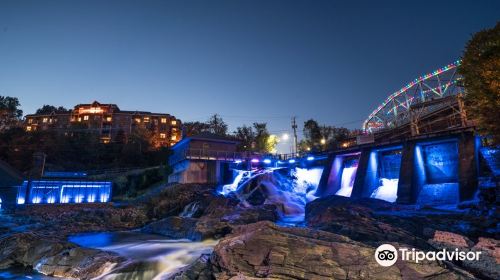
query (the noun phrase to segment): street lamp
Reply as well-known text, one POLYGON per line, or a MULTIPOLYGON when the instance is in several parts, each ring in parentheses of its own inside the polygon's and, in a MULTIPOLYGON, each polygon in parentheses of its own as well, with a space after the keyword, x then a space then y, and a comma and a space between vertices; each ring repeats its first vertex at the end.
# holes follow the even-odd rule
POLYGON ((320 142, 321 142, 322 145, 325 145, 326 143, 326 139, 322 138, 320 142))
POLYGON ((287 141, 289 139, 289 135, 286 133, 284 133, 281 138, 282 138, 283 141, 287 141))

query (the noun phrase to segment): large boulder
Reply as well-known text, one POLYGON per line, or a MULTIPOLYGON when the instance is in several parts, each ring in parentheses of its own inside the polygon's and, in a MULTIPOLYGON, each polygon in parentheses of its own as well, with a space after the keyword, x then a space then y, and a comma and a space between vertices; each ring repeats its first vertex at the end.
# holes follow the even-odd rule
POLYGON ((199 257, 195 262, 183 268, 178 272, 173 275, 162 278, 162 280, 213 280, 210 259, 210 254, 204 254, 199 257))
POLYGON ((332 195, 327 197, 317 199, 311 202, 306 205, 306 221, 307 225, 314 228, 347 236, 352 239, 366 243, 377 244, 381 242, 396 242, 408 244, 426 249, 429 247, 416 231, 421 231, 415 229, 409 230, 410 226, 405 228, 399 227, 408 222, 403 219, 397 219, 397 222, 390 223, 375 215, 375 211, 393 211, 396 205, 381 200, 365 198, 361 199, 352 199, 344 197, 332 195))
POLYGON ((214 274, 217 279, 252 279, 256 278, 277 279, 436 279, 473 279, 472 275, 465 274, 447 269, 436 262, 412 263, 399 261, 392 267, 383 267, 377 264, 374 258, 374 248, 352 240, 344 236, 322 231, 305 228, 294 228, 280 227, 270 222, 258 222, 258 223, 237 227, 232 233, 221 240, 215 248, 210 260, 214 274))
POLYGON ((179 215, 184 209, 188 205, 198 200, 200 211, 203 211, 214 197, 215 189, 213 185, 191 184, 178 184, 166 187, 163 191, 146 203, 147 207, 148 217, 160 219, 169 216, 179 215))
POLYGON ((20 266, 31 267, 44 274, 52 276, 82 279, 90 279, 98 276, 124 260, 123 258, 111 253, 98 250, 81 248, 72 243, 53 240, 44 239, 32 233, 17 233, 0 239, 0 269, 5 269, 14 266, 20 266))
POLYGON ((51 204, 29 205, 16 211, 15 217, 24 219, 26 224, 40 224, 41 226, 37 228, 36 232, 48 236, 54 236, 53 233, 56 229, 60 238, 70 234, 83 232, 125 230, 136 228, 144 225, 149 220, 143 207, 130 206, 124 207, 118 207, 112 204, 102 204, 96 203, 94 204, 51 204))
MULTIPOLYGON (((265 220, 270 221, 276 221, 278 217, 276 206, 272 205, 253 206, 249 205, 241 205, 238 200, 230 197, 218 196, 213 196, 206 206, 203 206, 203 213, 197 218, 174 216, 170 216, 151 223, 145 226, 142 230, 143 232, 163 235, 172 238, 187 238, 192 240, 219 239, 231 232, 234 226, 252 223, 265 220)), ((198 205, 205 204, 207 201, 193 201, 198 205)))

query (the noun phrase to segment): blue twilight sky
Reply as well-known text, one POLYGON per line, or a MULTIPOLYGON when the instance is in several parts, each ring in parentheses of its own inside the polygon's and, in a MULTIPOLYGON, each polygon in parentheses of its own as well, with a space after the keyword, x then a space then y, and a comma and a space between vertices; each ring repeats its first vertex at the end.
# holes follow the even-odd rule
POLYGON ((41 1, 0 0, 0 95, 19 97, 25 114, 31 113, 44 104, 71 106, 94 101, 116 103, 123 109, 171 113, 184 121, 205 120, 213 113, 221 114, 233 130, 237 125, 267 120, 271 132, 290 131, 290 117, 296 114, 300 125, 308 118, 315 118, 322 123, 359 128, 364 118, 391 93, 416 77, 456 60, 461 55, 464 45, 474 32, 493 26, 500 18, 500 0, 456 1, 280 1, 276 0, 178 1, 41 1))

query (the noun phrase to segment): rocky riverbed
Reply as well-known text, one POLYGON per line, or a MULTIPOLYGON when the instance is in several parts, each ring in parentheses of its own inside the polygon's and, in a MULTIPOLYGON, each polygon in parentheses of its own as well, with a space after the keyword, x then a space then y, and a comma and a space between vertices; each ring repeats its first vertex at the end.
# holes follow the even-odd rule
POLYGON ((371 199, 354 200, 333 196, 317 199, 307 204, 305 221, 298 226, 279 226, 280 212, 286 205, 270 204, 263 198, 259 203, 245 204, 235 197, 217 195, 212 186, 196 185, 177 185, 170 187, 155 197, 126 205, 101 204, 81 205, 40 205, 19 209, 12 213, 0 215, 0 270, 24 267, 31 268, 50 276, 81 279, 151 279, 151 275, 136 273, 148 264, 131 261, 129 257, 107 250, 82 247, 67 240, 68 235, 87 232, 106 232, 134 230, 149 234, 158 234, 170 239, 188 238, 194 241, 217 240, 212 252, 203 254, 195 261, 172 274, 164 275, 157 279, 254 279, 258 278, 277 279, 500 279, 500 247, 498 225, 498 214, 494 208, 487 213, 476 211, 473 206, 460 210, 420 209, 413 206, 402 206, 371 199), (479 261, 424 261, 418 263, 400 260, 390 267, 379 266, 374 257, 376 248, 384 243, 426 251, 445 249, 483 252, 479 261))

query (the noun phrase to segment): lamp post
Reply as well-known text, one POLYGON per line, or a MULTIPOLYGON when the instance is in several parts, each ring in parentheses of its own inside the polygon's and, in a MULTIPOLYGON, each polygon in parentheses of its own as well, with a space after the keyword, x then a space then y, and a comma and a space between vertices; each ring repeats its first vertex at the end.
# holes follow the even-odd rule
POLYGON ((324 151, 325 150, 326 140, 325 138, 322 138, 320 141, 322 147, 322 151, 324 151))

